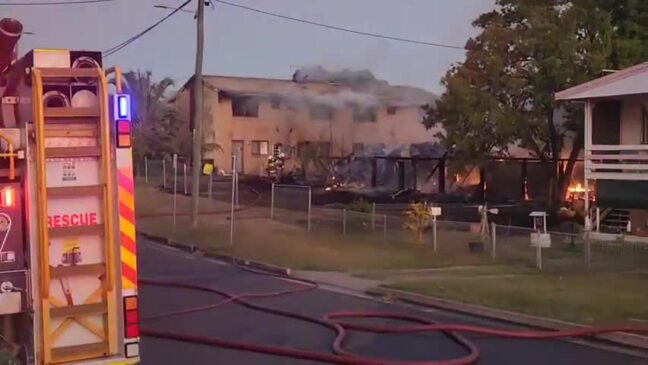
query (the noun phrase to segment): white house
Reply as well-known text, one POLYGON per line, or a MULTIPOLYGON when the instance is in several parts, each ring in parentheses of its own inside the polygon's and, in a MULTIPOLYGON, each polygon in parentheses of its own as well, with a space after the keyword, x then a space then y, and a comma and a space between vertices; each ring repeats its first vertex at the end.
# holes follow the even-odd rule
POLYGON ((624 232, 639 236, 648 236, 648 62, 646 62, 564 90, 555 95, 555 100, 583 103, 585 108, 585 189, 593 193, 596 209, 590 209, 592 229, 612 233, 624 232))

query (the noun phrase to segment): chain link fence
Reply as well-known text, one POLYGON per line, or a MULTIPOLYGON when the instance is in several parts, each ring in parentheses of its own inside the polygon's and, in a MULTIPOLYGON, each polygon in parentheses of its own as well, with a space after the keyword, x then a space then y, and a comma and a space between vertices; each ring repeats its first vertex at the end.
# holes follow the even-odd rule
MULTIPOLYGON (((274 184, 269 192, 269 201, 261 204, 270 211, 268 218, 273 221, 303 228, 309 235, 321 235, 340 244, 376 245, 382 249, 386 247, 408 250, 413 249, 422 257, 431 257, 432 263, 418 262, 415 266, 424 267, 441 265, 496 264, 529 267, 548 272, 562 273, 584 271, 610 272, 634 270, 648 270, 648 243, 631 241, 623 237, 608 238, 592 233, 566 229, 560 232, 550 231, 540 237, 538 232, 531 228, 502 223, 502 219, 487 224, 456 221, 452 208, 443 208, 444 215, 434 222, 430 218, 419 232, 406 227, 409 220, 402 213, 409 208, 404 204, 370 204, 362 209, 351 209, 343 205, 324 207, 313 206, 311 186, 274 184)), ((137 173, 140 181, 172 191, 175 180, 178 194, 188 193, 191 186, 191 168, 180 160, 174 170, 172 161, 146 159, 137 165, 137 173)), ((222 174, 215 174, 211 176, 201 176, 201 195, 217 197, 221 194, 224 201, 229 201, 231 194, 231 178, 222 174)), ((399 258, 383 256, 384 260, 399 260, 399 258)), ((478 216, 477 209, 472 220, 478 216)))
POLYGON ((270 219, 273 220, 298 224, 305 227, 309 231, 311 230, 312 194, 312 190, 310 186, 294 185, 272 184, 271 190, 270 213, 270 219))
POLYGON ((452 262, 456 265, 483 263, 530 267, 549 272, 564 273, 594 270, 607 272, 648 269, 648 243, 617 240, 605 240, 583 231, 548 232, 544 234, 532 228, 486 223, 461 222, 429 219, 419 233, 407 226, 409 219, 401 215, 380 213, 373 207, 368 213, 344 208, 316 208, 305 206, 307 191, 305 187, 292 188, 281 191, 284 207, 291 205, 290 214, 283 212, 282 222, 305 225, 304 221, 311 221, 311 234, 338 234, 341 241, 356 241, 421 247, 421 253, 431 251, 439 260, 452 262))

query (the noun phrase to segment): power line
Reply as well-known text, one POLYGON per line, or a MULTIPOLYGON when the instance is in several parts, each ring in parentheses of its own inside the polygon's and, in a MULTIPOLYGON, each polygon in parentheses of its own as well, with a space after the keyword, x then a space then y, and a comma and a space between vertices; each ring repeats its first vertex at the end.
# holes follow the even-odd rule
POLYGON ((144 30, 117 45, 112 47, 108 49, 103 52, 103 57, 107 57, 114 54, 132 43, 147 33, 151 31, 175 14, 179 12, 193 0, 186 0, 184 3, 161 19, 144 30))
POLYGON ((105 3, 114 1, 116 0, 78 0, 76 1, 65 1, 43 2, 32 2, 10 3, 5 3, 7 2, 0 3, 0 6, 40 6, 63 5, 75 5, 84 4, 101 3, 105 3))
POLYGON ((320 27, 360 35, 414 44, 436 47, 465 50, 465 47, 461 46, 451 45, 439 43, 422 41, 393 36, 356 30, 327 24, 280 14, 266 11, 251 7, 222 0, 211 0, 214 2, 229 6, 238 8, 282 19, 320 27))
MULTIPOLYGON (((154 5, 155 8, 170 10, 174 10, 178 8, 164 5, 154 5)), ((185 12, 195 14, 195 11, 190 10, 186 9, 183 9, 180 11, 185 12)))

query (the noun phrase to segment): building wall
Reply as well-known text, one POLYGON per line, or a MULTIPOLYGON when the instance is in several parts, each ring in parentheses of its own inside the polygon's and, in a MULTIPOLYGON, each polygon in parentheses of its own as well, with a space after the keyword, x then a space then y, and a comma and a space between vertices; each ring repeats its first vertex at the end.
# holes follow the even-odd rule
MULTIPOLYGON (((433 142, 438 129, 426 130, 421 123, 424 113, 420 107, 399 107, 394 115, 388 114, 387 108, 378 109, 377 122, 353 122, 353 109, 346 107, 335 109, 332 120, 311 120, 309 108, 305 105, 299 106, 292 110, 283 102, 278 109, 274 109, 270 101, 260 101, 258 118, 232 116, 232 100, 228 97, 219 97, 217 91, 205 89, 204 98, 204 121, 205 139, 219 144, 222 150, 205 152, 205 158, 213 158, 218 168, 231 171, 232 141, 243 141, 243 173, 248 174, 264 174, 268 155, 259 156, 252 153, 252 141, 268 141, 268 152, 272 153, 272 146, 276 143, 281 143, 288 156, 286 169, 291 169, 297 164, 296 149, 299 142, 331 142, 330 156, 344 156, 352 153, 354 143, 371 144, 383 144, 389 148, 407 146, 413 143, 433 142)), ((186 90, 175 99, 181 113, 188 113, 189 94, 186 90)))

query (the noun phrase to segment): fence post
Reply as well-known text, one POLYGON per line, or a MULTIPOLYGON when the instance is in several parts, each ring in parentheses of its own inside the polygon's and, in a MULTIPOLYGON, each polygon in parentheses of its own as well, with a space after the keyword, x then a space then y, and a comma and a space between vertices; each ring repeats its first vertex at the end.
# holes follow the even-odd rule
POLYGON ((589 235, 589 231, 586 231, 584 237, 585 235, 585 248, 584 252, 585 266, 586 270, 591 270, 591 243, 589 235))
POLYGON ((235 192, 235 196, 236 202, 235 200, 235 205, 237 209, 240 207, 239 198, 239 174, 236 170, 234 174, 236 179, 235 192))
POLYGON ((173 184, 173 232, 175 233, 176 229, 177 211, 177 160, 176 155, 174 155, 173 166, 174 175, 173 184))
POLYGON ((493 260, 497 259, 496 258, 497 242, 496 228, 498 226, 494 223, 496 222, 491 222, 491 243, 492 241, 491 254, 493 260))
POLYGON ((307 220, 308 228, 309 233, 311 230, 311 223, 312 203, 312 189, 310 185, 308 188, 308 222, 307 220))
POLYGON ((213 186, 213 176, 214 175, 210 174, 207 176, 209 177, 208 184, 208 198, 210 199, 212 198, 213 186))
POLYGON ((376 204, 374 201, 372 204, 371 225, 372 227, 372 232, 375 232, 375 222, 376 208, 376 204))
POLYGON ((236 161, 236 156, 234 153, 232 156, 232 164, 233 168, 232 179, 231 204, 230 211, 230 235, 229 239, 230 247, 232 250, 232 256, 235 256, 233 247, 234 229, 234 224, 235 202, 235 197, 237 180, 236 161))
POLYGON ((600 207, 596 207, 596 231, 599 232, 600 232, 600 207))
POLYGON ((542 260, 541 243, 539 239, 538 242, 536 244, 536 267, 540 270, 542 270, 542 260))
POLYGON ((183 164, 184 186, 184 195, 186 195, 188 194, 187 187, 187 164, 185 163, 183 164))
POLYGON ((166 189, 166 167, 165 158, 163 158, 162 161, 162 170, 163 188, 166 189))
POLYGON ((274 209, 275 191, 275 185, 276 184, 272 183, 271 188, 271 193, 270 212, 270 219, 273 220, 274 218, 274 209))
POLYGON ((437 217, 435 216, 432 217, 433 223, 433 249, 436 254, 437 251, 437 217))
POLYGON ((387 216, 385 213, 383 216, 383 243, 386 242, 387 226, 387 216))
POLYGON ((343 235, 346 235, 346 209, 343 208, 342 211, 342 231, 343 235))
POLYGON ((145 155, 144 158, 144 165, 145 163, 144 169, 145 179, 145 183, 148 184, 148 159, 145 155))

